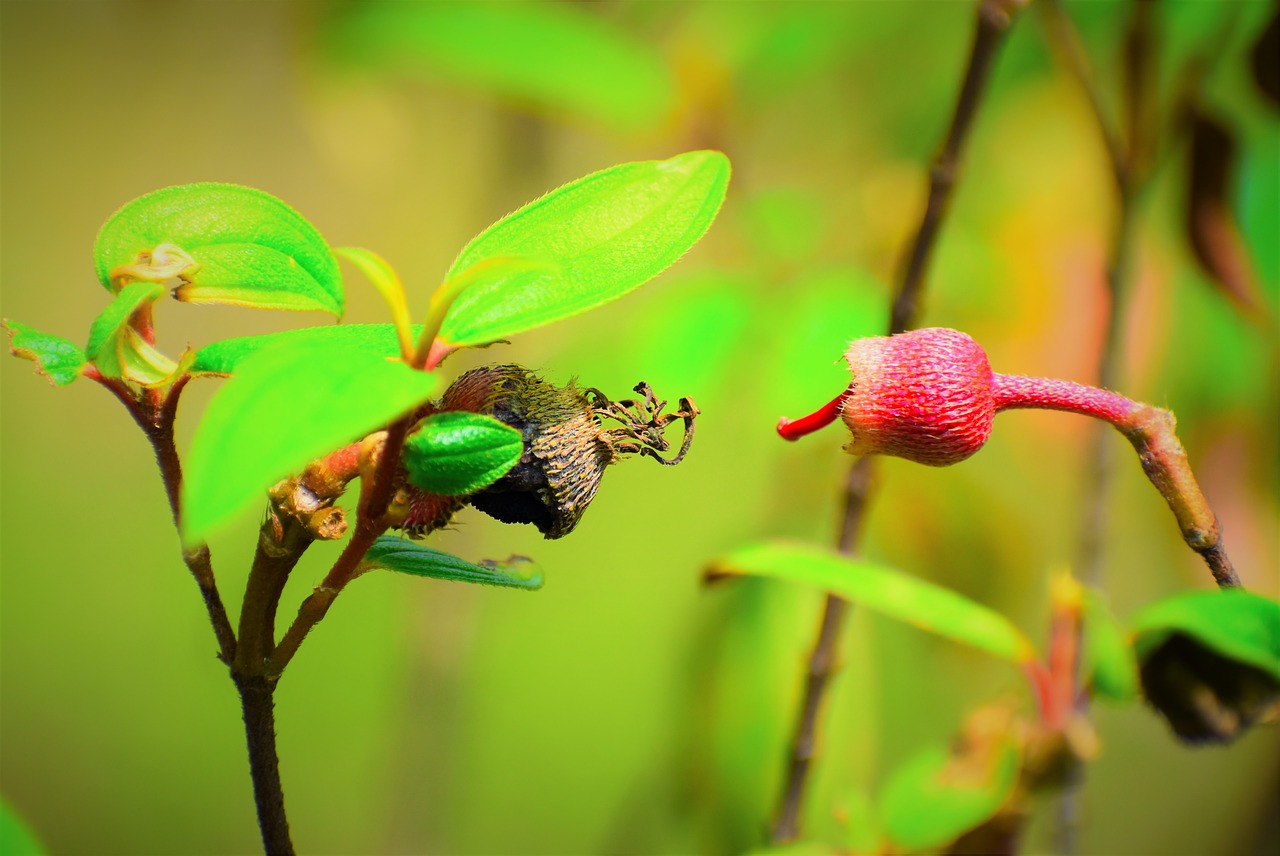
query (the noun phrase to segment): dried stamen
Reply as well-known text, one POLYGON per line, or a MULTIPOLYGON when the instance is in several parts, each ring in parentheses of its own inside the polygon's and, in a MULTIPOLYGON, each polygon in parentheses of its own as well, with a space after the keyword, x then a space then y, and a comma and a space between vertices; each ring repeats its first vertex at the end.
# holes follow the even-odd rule
POLYGON ((649 384, 642 381, 632 390, 641 395, 642 399, 626 399, 614 402, 596 388, 589 388, 584 391, 594 415, 618 421, 620 426, 601 431, 601 437, 607 439, 613 451, 651 457, 663 465, 672 466, 682 461, 691 446, 696 418, 701 412, 689 397, 681 397, 679 411, 663 414, 668 402, 657 398, 649 384), (663 435, 667 426, 681 418, 684 422, 684 435, 679 452, 672 458, 664 458, 658 453, 669 451, 670 445, 663 435))

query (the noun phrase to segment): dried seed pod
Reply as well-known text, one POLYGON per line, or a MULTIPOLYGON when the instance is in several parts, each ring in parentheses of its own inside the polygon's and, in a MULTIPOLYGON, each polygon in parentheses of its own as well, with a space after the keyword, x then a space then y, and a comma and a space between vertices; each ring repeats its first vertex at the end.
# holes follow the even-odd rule
POLYGON ((613 402, 597 390, 550 385, 519 365, 502 365, 476 368, 459 377, 445 392, 440 409, 485 413, 522 432, 525 450, 519 463, 498 481, 468 498, 472 505, 504 523, 531 523, 549 539, 559 538, 573 530, 597 492, 605 468, 626 454, 640 453, 672 465, 682 459, 691 441, 693 421, 698 411, 689 399, 681 399, 681 410, 664 416, 661 412, 666 403, 657 401, 646 383, 635 387, 645 398, 613 402), (680 453, 668 461, 657 454, 668 449, 662 430, 674 420, 685 419, 686 435, 680 453), (601 421, 607 418, 620 423, 607 429, 601 421))

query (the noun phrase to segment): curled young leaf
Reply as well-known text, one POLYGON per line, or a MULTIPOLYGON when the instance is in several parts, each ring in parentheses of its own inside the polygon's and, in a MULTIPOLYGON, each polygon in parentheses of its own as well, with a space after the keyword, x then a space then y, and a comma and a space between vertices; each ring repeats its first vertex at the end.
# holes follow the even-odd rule
POLYGON ((224 303, 273 309, 320 310, 341 317, 345 297, 336 258, 316 228, 286 203, 262 191, 234 184, 201 183, 168 187, 137 198, 120 209, 102 227, 95 245, 95 263, 100 282, 113 291, 132 281, 166 282, 176 278, 181 281, 174 294, 179 300, 195 303, 224 303))
POLYGON ((160 352, 139 333, 139 328, 149 326, 151 305, 165 295, 166 289, 162 284, 146 282, 133 282, 124 286, 112 301, 93 322, 85 352, 88 359, 104 377, 121 377, 144 386, 159 383, 171 375, 178 363, 160 352))
POLYGON ((861 560, 853 559, 823 548, 799 543, 771 542, 744 547, 712 563, 705 574, 708 580, 739 574, 748 574, 816 586, 883 614, 960 643, 967 644, 1004 659, 1019 663, 1035 660, 1035 652, 1028 639, 1007 619, 985 606, 969 600, 947 589, 898 571, 861 560))
POLYGON ((438 378, 365 351, 313 345, 268 348, 241 362, 235 375, 214 395, 192 441, 186 464, 182 504, 182 531, 186 543, 196 543, 264 495, 270 485, 318 457, 381 428, 430 398, 438 389, 438 378))
POLYGON ((44 376, 56 387, 67 385, 82 373, 87 363, 85 355, 78 346, 62 338, 43 333, 11 319, 4 319, 3 324, 10 336, 10 350, 15 356, 35 362, 38 373, 44 376))
POLYGON ((411 575, 478 584, 537 591, 543 584, 543 574, 539 566, 527 557, 513 556, 502 562, 484 561, 478 564, 471 563, 451 554, 424 546, 397 536, 385 535, 377 539, 361 561, 364 569, 382 568, 411 575))
POLYGON ((555 267, 518 268, 469 287, 453 301, 438 335, 445 346, 482 345, 592 309, 636 289, 675 262, 701 238, 715 218, 727 190, 731 166, 724 154, 714 151, 692 151, 667 160, 628 163, 594 173, 555 190, 497 222, 468 243, 450 269, 447 279, 494 257, 537 259, 555 267))
POLYGON ((520 432, 487 415, 457 411, 432 414, 406 440, 403 457, 410 483, 426 492, 446 496, 469 495, 490 485, 504 475, 519 462, 524 451, 524 443, 520 432))

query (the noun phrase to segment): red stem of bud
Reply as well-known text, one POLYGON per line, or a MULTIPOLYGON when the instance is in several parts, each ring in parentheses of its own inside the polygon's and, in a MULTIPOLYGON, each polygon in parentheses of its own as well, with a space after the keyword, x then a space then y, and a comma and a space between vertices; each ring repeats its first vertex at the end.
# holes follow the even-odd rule
POLYGON ((780 419, 777 426, 777 431, 780 436, 789 441, 795 441, 801 437, 820 429, 834 422, 840 415, 842 405, 850 391, 847 387, 837 397, 814 412, 798 419, 792 420, 785 418, 780 419))
POLYGON ((1114 392, 1068 381, 994 373, 992 393, 997 411, 1011 409, 1047 409, 1071 412, 1098 418, 1120 427, 1128 423, 1138 404, 1114 392))

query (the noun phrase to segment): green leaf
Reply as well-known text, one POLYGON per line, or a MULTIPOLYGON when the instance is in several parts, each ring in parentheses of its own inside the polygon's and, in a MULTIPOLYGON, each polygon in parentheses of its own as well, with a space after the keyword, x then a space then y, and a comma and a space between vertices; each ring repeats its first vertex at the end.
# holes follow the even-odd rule
POLYGON ((410 482, 425 491, 446 496, 459 496, 472 494, 495 482, 519 462, 525 448, 521 432, 487 415, 465 412, 444 412, 427 417, 405 443, 404 460, 410 482))
POLYGON ((1140 660, 1174 633, 1183 633, 1226 658, 1244 663, 1266 672, 1276 681, 1280 681, 1280 603, 1250 592, 1239 590, 1201 591, 1182 594, 1153 604, 1139 613, 1131 623, 1135 636, 1134 645, 1140 660))
MULTIPOLYGON (((197 351, 191 369, 193 373, 229 375, 236 371, 241 362, 256 353, 277 346, 302 347, 327 347, 337 350, 387 358, 399 358, 401 352, 395 326, 391 324, 363 324, 304 328, 257 336, 231 338, 207 345, 197 351)), ((414 339, 421 333, 421 325, 414 325, 411 329, 414 339)))
POLYGON ((427 71, 493 91, 513 99, 588 118, 623 131, 642 131, 662 123, 674 106, 676 87, 658 52, 589 8, 561 3, 435 2, 429 3, 369 2, 352 5, 347 14, 337 16, 329 26, 330 50, 340 59, 381 67, 393 65, 427 71))
POLYGON ((88 359, 105 377, 122 377, 144 384, 155 383, 167 376, 176 366, 175 362, 166 357, 145 341, 131 325, 131 321, 138 312, 147 310, 167 292, 164 285, 147 282, 134 282, 124 286, 111 302, 93 322, 85 352, 88 359))
POLYGON ((1019 761, 1018 750, 1010 740, 995 751, 987 764, 976 764, 953 757, 946 746, 933 746, 919 753, 897 770, 886 784, 881 795, 880 810, 887 836, 905 851, 933 850, 952 841, 991 818, 1010 795, 1017 780, 1019 761))
POLYGON ((47 852, 28 825, 6 800, 0 799, 0 853, 4 856, 42 856, 47 852))
POLYGON ((376 253, 360 247, 342 247, 335 250, 336 255, 358 267, 376 288, 390 309, 397 332, 400 336, 402 354, 407 361, 412 354, 414 345, 409 336, 411 322, 405 289, 398 275, 386 260, 376 253))
POLYGON ((135 266, 125 279, 168 280, 177 275, 185 282, 174 293, 179 300, 195 303, 224 303, 273 309, 322 310, 341 317, 345 297, 336 259, 316 228, 286 203, 260 190, 231 184, 201 183, 164 188, 135 199, 112 216, 101 229, 95 247, 95 262, 100 282, 114 291, 121 282, 112 283, 113 271, 122 266, 135 266), (170 260, 187 258, 191 264, 147 265, 152 255, 170 260))
POLYGON ((1138 669, 1135 654, 1126 637, 1126 633, 1109 609, 1103 596, 1095 589, 1086 589, 1084 597, 1083 660, 1083 671, 1097 696, 1119 702, 1133 701, 1138 696, 1138 669))
POLYGON ((10 350, 16 356, 36 363, 38 373, 44 376, 56 387, 67 385, 82 373, 87 362, 85 355, 80 348, 71 342, 49 334, 42 333, 26 325, 6 318, 2 323, 10 337, 10 350))
POLYGON ((955 641, 970 645, 998 657, 1021 663, 1035 659, 1035 652, 1028 639, 1005 618, 987 607, 967 599, 947 589, 889 568, 846 557, 822 548, 798 543, 774 542, 748 546, 712 563, 707 575, 710 580, 724 575, 749 574, 817 586, 868 608, 955 641))
POLYGON ((397 536, 385 535, 378 538, 366 554, 361 564, 367 569, 382 568, 412 575, 486 585, 532 590, 540 589, 543 584, 543 573, 536 563, 525 557, 513 556, 503 562, 484 561, 476 565, 445 552, 429 548, 397 536))
POLYGON ((241 362, 235 375, 214 395, 192 441, 187 459, 183 493, 183 538, 189 543, 198 542, 257 500, 272 483, 300 469, 310 461, 381 428, 430 398, 440 385, 437 377, 359 350, 313 345, 269 348, 241 362))
POLYGON ((496 223, 470 242, 450 268, 448 279, 494 256, 543 260, 560 268, 556 276, 539 267, 471 286, 454 301, 443 322, 439 337, 448 346, 482 345, 589 310, 635 289, 675 262, 708 230, 726 194, 730 171, 729 160, 719 151, 694 151, 667 160, 628 163, 594 173, 551 192, 496 223))

